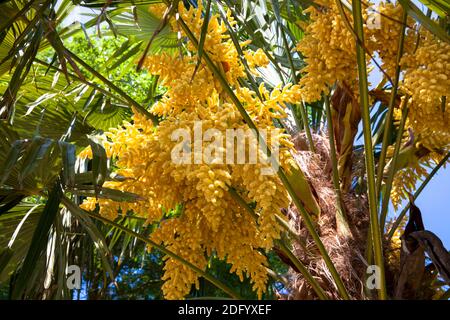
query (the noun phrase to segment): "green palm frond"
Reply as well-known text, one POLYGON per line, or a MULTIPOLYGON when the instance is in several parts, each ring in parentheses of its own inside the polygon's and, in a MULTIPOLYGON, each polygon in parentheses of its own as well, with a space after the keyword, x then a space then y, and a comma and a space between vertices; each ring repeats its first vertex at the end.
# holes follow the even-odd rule
POLYGON ((7 214, 0 215, 0 227, 2 231, 0 234, 0 247, 2 248, 11 250, 12 255, 10 257, 4 269, 0 271, 0 283, 5 282, 23 259, 30 245, 32 236, 38 220, 43 208, 43 204, 28 202, 22 202, 9 210, 7 214))

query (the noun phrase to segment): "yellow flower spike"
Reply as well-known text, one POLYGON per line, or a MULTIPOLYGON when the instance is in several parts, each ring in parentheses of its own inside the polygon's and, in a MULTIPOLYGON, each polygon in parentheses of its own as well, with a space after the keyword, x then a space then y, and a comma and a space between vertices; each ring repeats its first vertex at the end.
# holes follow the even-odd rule
POLYGON ((161 19, 163 16, 167 8, 167 7, 165 4, 161 3, 155 3, 157 4, 152 4, 148 7, 148 11, 155 17, 161 19))
POLYGON ((91 146, 88 146, 82 150, 78 155, 79 158, 86 159, 92 159, 93 156, 91 146))
POLYGON ((423 31, 421 42, 415 53, 407 53, 403 58, 401 62, 405 69, 405 73, 403 86, 404 90, 411 94, 411 100, 409 107, 408 119, 415 134, 421 137, 422 144, 431 150, 445 148, 450 145, 450 99, 448 99, 443 107, 442 97, 447 96, 450 91, 450 57, 447 53, 450 49, 450 45, 435 38, 432 34, 427 31, 423 31))
MULTIPOLYGON (((202 269, 207 267, 206 258, 214 253, 231 264, 233 271, 242 279, 249 277, 256 292, 260 298, 266 289, 268 279, 265 256, 260 253, 260 249, 269 250, 273 245, 273 241, 280 238, 280 229, 274 216, 289 205, 289 197, 276 175, 263 175, 261 171, 267 164, 247 164, 213 162, 200 164, 191 162, 184 164, 174 163, 171 152, 181 141, 172 139, 172 134, 178 129, 185 128, 190 136, 190 141, 182 141, 194 152, 194 142, 198 141, 204 150, 211 142, 193 136, 195 123, 201 119, 203 133, 210 128, 217 129, 225 137, 227 129, 249 129, 232 103, 222 92, 222 87, 202 62, 194 78, 192 78, 197 60, 195 47, 188 43, 189 55, 181 57, 165 53, 147 56, 145 66, 151 74, 160 75, 161 83, 168 89, 161 99, 153 105, 151 111, 164 118, 157 127, 136 112, 131 121, 106 133, 108 154, 116 158, 117 173, 131 178, 120 183, 112 182, 108 187, 139 194, 146 200, 133 203, 119 203, 99 198, 100 214, 114 219, 120 208, 122 213, 131 210, 137 215, 146 218, 147 224, 158 223, 158 227, 150 236, 153 241, 166 246, 172 251, 202 269), (234 201, 227 192, 230 185, 236 188, 247 202, 255 202, 260 216, 257 221, 234 201), (163 208, 173 211, 180 203, 183 208, 179 215, 161 221, 163 208)), ((299 87, 290 85, 280 86, 270 91, 262 85, 259 89, 266 101, 262 103, 253 91, 240 85, 238 79, 247 76, 233 43, 226 34, 226 25, 215 15, 211 17, 204 48, 215 64, 224 66, 225 76, 259 129, 274 130, 274 138, 269 134, 268 144, 272 144, 276 135, 280 141, 280 164, 287 170, 294 161, 290 153, 292 146, 288 136, 273 126, 273 118, 286 117, 285 102, 300 101, 299 87)), ((198 281, 197 275, 173 259, 165 258, 163 293, 167 299, 182 299, 198 281)), ((201 9, 191 8, 187 11, 180 2, 180 15, 198 39, 203 21, 201 9)), ((255 52, 245 51, 253 60, 254 66, 264 66, 269 62, 261 49, 255 52)), ((94 210, 98 201, 89 197, 82 205, 86 210, 94 210)), ((237 157, 237 145, 233 145, 232 154, 237 157)), ((233 23, 231 16, 227 12, 228 22, 233 23)), ((228 151, 224 144, 222 151, 228 151)), ((249 43, 241 43, 244 48, 249 43)), ((195 151, 201 155, 203 151, 195 151)))

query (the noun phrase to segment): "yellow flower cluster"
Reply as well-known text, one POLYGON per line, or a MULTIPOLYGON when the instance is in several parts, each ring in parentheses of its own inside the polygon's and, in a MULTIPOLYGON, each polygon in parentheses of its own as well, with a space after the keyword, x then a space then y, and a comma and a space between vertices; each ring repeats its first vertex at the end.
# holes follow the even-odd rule
POLYGON ((448 96, 450 91, 450 44, 442 41, 434 37, 429 31, 422 31, 419 46, 414 54, 406 54, 402 60, 401 63, 405 70, 403 89, 412 96, 409 105, 409 112, 408 117, 414 132, 417 136, 422 145, 431 150, 437 150, 445 148, 450 145, 450 99, 444 97, 448 96))
POLYGON ((407 193, 413 193, 416 188, 416 183, 426 176, 427 171, 420 163, 416 163, 416 164, 403 169, 401 171, 397 172, 394 178, 391 193, 391 200, 396 211, 403 200, 408 198, 407 193))
MULTIPOLYGON (((400 261, 402 242, 401 237, 404 231, 407 219, 403 218, 399 226, 395 231, 389 243, 387 244, 388 248, 386 251, 386 261, 390 268, 394 272, 399 270, 401 265, 400 261)), ((393 218, 387 222, 387 230, 390 230, 394 223, 395 219, 393 218)))
POLYGON ((156 3, 148 7, 148 11, 155 17, 160 19, 163 18, 165 11, 166 13, 167 6, 163 3, 156 3))
MULTIPOLYGON (((401 168, 396 174, 394 178, 391 193, 391 200, 395 210, 397 210, 402 201, 408 199, 408 193, 414 193, 417 187, 417 183, 425 178, 429 169, 441 161, 445 153, 432 152, 428 152, 425 156, 419 157, 413 153, 409 154, 407 159, 405 159, 404 168, 401 168)), ((411 138, 407 130, 403 132, 402 142, 403 146, 407 143, 412 143, 416 146, 414 150, 418 150, 422 143, 422 142, 414 137, 414 142, 409 141, 411 138)), ((402 110, 398 109, 394 109, 394 118, 398 125, 402 116, 402 110)), ((392 158, 394 146, 388 146, 387 158, 392 158)), ((411 122, 407 117, 405 124, 405 128, 411 129, 411 122)))
MULTIPOLYGON (((199 101, 203 101, 215 91, 220 94, 223 90, 219 82, 205 64, 201 64, 196 70, 198 57, 196 48, 192 43, 188 42, 189 55, 178 56, 165 53, 149 56, 143 65, 153 74, 160 75, 168 90, 163 99, 152 107, 152 112, 165 117, 170 113, 176 114, 183 110, 192 110, 199 101)), ((208 22, 208 29, 203 48, 223 74, 229 84, 238 88, 239 84, 238 79, 245 77, 245 70, 240 61, 238 53, 227 33, 226 24, 220 21, 218 15, 213 15, 208 22)), ((191 6, 187 11, 180 2, 179 12, 180 17, 189 27, 194 36, 199 40, 203 23, 201 1, 196 9, 191 6)), ((254 71, 256 67, 266 66, 269 62, 267 57, 261 49, 255 51, 245 50, 244 55, 250 68, 254 71)), ((236 24, 228 13, 227 18, 230 25, 236 24)), ((247 46, 249 41, 242 43, 241 47, 247 46)))
POLYGON ((199 68, 194 77, 194 72, 196 64, 196 58, 192 57, 178 57, 164 53, 159 55, 149 56, 143 65, 148 69, 150 73, 161 76, 162 83, 167 87, 167 91, 163 98, 154 105, 150 111, 161 116, 166 116, 170 114, 178 114, 184 110, 189 111, 193 110, 198 102, 206 100, 215 90, 220 88, 220 84, 215 82, 217 81, 207 67, 203 65, 199 68))
MULTIPOLYGON (((427 31, 421 31, 420 35, 419 44, 415 52, 406 51, 401 63, 404 73, 402 88, 410 97, 408 104, 408 116, 405 128, 411 128, 414 135, 414 143, 416 147, 431 151, 428 155, 409 163, 408 167, 403 169, 397 173, 394 179, 391 198, 396 209, 401 201, 408 198, 406 193, 414 190, 418 181, 422 180, 427 174, 427 167, 431 166, 431 161, 438 163, 441 159, 443 154, 449 150, 450 144, 450 102, 444 98, 450 91, 450 44, 440 41, 427 31)), ((401 117, 401 111, 396 109, 393 117, 398 121, 401 117)), ((404 136, 404 142, 409 138, 404 136)))
POLYGON ((397 210, 402 201, 408 199, 408 193, 413 194, 417 187, 418 182, 423 180, 427 177, 429 169, 433 167, 443 159, 443 155, 433 152, 421 158, 420 161, 415 160, 410 162, 408 166, 397 172, 394 178, 391 193, 391 200, 395 210, 397 210))
MULTIPOLYGON (((381 2, 373 8, 375 10, 372 23, 377 23, 377 25, 367 30, 368 34, 368 45, 372 51, 376 51, 382 62, 381 67, 393 80, 395 74, 398 46, 400 37, 402 30, 402 23, 403 7, 397 3, 394 4, 390 2, 381 2)), ((407 25, 403 48, 403 54, 414 52, 416 38, 414 31, 409 27, 414 26, 414 20, 408 16, 406 24, 407 25)))
MULTIPOLYGON (((353 36, 346 26, 344 21, 334 0, 327 1, 323 1, 323 6, 317 7, 312 6, 304 11, 310 14, 311 23, 306 26, 305 37, 297 44, 297 49, 305 58, 306 65, 301 71, 303 75, 299 82, 301 95, 305 102, 313 102, 321 99, 322 92, 328 95, 329 89, 336 81, 345 82, 348 87, 353 88, 356 86, 357 72, 355 41, 353 36)), ((351 24, 352 19, 351 15, 347 15, 351 24)))
POLYGON ((257 67, 264 67, 268 65, 269 64, 269 60, 267 56, 261 48, 259 48, 254 52, 248 50, 244 52, 244 56, 246 61, 247 61, 249 68, 254 70, 257 67))
MULTIPOLYGON (((112 219, 130 210, 158 226, 150 236, 153 241, 164 244, 168 249, 203 270, 207 267, 209 258, 215 256, 230 263, 233 271, 242 279, 245 275, 251 278, 254 289, 260 298, 266 288, 267 278, 265 250, 272 248, 274 240, 280 238, 280 228, 275 219, 275 215, 288 206, 290 199, 277 176, 262 173, 270 164, 260 163, 227 163, 223 151, 227 152, 229 140, 223 145, 228 129, 247 131, 249 128, 216 79, 202 62, 194 76, 197 57, 195 48, 188 42, 189 52, 182 57, 163 54, 148 57, 145 65, 151 73, 160 75, 161 83, 168 88, 162 99, 152 107, 152 112, 164 117, 157 127, 153 127, 152 121, 135 112, 132 121, 106 133, 105 145, 115 160, 118 174, 131 178, 120 182, 114 181, 105 183, 107 187, 136 193, 146 200, 133 203, 115 202, 103 199, 88 198, 81 206, 87 210, 94 210, 98 203, 100 207, 100 213, 112 219), (228 191, 230 186, 236 189, 247 202, 255 204, 256 219, 236 203, 228 191), (204 135, 196 135, 200 121, 202 133, 211 128, 222 134, 223 140, 216 138, 208 140, 204 135), (173 160, 174 149, 182 154, 184 150, 192 150, 187 163, 179 163, 173 160), (190 139, 181 141, 172 135, 179 129, 186 129, 190 139), (179 204, 183 207, 178 215, 172 214, 179 204), (211 161, 205 159, 205 154, 211 155, 211 161)), ((239 59, 236 49, 226 35, 226 27, 214 14, 210 19, 204 50, 223 71, 228 82, 232 84, 235 93, 259 129, 270 129, 266 141, 271 148, 279 141, 279 162, 288 171, 294 165, 291 153, 292 143, 282 129, 274 128, 273 119, 286 117, 285 103, 299 100, 297 87, 277 87, 270 92, 262 84, 259 89, 260 99, 256 93, 239 85, 238 78, 245 76, 244 68, 239 59)), ((175 259, 166 258, 163 290, 166 298, 173 299, 182 298, 190 292, 192 285, 198 285, 198 274, 175 259)), ((201 6, 197 9, 180 7, 179 14, 198 39, 202 21, 201 6)), ((266 56, 260 51, 246 53, 252 68, 267 64, 266 56)), ((248 153, 254 143, 248 138, 246 143, 233 146, 232 155, 236 159, 242 146, 248 153)), ((257 150, 258 159, 264 158, 264 152, 257 150)), ((249 159, 250 154, 246 153, 245 159, 249 159)))
MULTIPOLYGON (((322 0, 319 6, 311 6, 303 12, 310 14, 310 23, 302 26, 305 30, 305 37, 297 44, 297 49, 305 58, 306 66, 301 70, 300 89, 302 98, 307 102, 313 102, 321 99, 322 93, 328 94, 331 86, 337 83, 342 83, 353 91, 354 97, 358 97, 357 67, 355 35, 348 29, 353 27, 353 17, 344 7, 340 8, 335 0, 322 0), (346 18, 342 17, 342 13, 346 14, 346 18)), ((381 68, 392 78, 395 70, 399 36, 402 29, 402 5, 382 2, 376 7, 368 1, 366 8, 363 12, 364 28, 364 50, 373 57, 376 52, 382 62, 381 68)), ((404 46, 404 52, 412 52, 415 46, 415 37, 413 31, 408 28, 404 46)), ((370 73, 369 65, 372 60, 367 55, 368 72, 370 73)), ((413 20, 409 17, 406 24, 414 25, 413 20)))
MULTIPOLYGON (((409 17, 406 22, 407 26, 401 63, 403 79, 401 83, 401 94, 407 93, 411 97, 408 102, 409 112, 405 128, 412 129, 417 147, 424 147, 432 152, 418 161, 412 161, 395 175, 391 197, 395 207, 406 197, 406 192, 414 190, 417 182, 426 175, 426 167, 429 161, 440 158, 450 145, 450 99, 445 98, 450 91, 450 44, 439 40, 429 32, 422 28, 418 39, 413 19, 409 17)), ((357 75, 354 37, 347 27, 335 0, 322 0, 318 6, 311 6, 306 11, 310 16, 311 22, 305 26, 305 36, 297 46, 298 51, 305 57, 306 66, 301 70, 302 74, 298 89, 300 98, 307 102, 320 101, 322 93, 328 94, 330 87, 336 83, 343 83, 354 92, 354 97, 358 97, 357 86, 357 75)), ((388 2, 380 2, 378 6, 369 8, 363 13, 365 40, 365 49, 372 55, 377 54, 381 60, 383 70, 392 78, 395 72, 399 38, 402 28, 402 20, 403 10, 401 5, 388 2), (376 16, 369 12, 374 10, 376 16)), ((401 117, 401 110, 397 108, 395 115, 397 122, 401 117)), ((351 14, 347 14, 348 22, 353 25, 351 14)), ((393 145, 388 150, 392 153, 393 145)), ((407 132, 404 141, 408 139, 407 132)))

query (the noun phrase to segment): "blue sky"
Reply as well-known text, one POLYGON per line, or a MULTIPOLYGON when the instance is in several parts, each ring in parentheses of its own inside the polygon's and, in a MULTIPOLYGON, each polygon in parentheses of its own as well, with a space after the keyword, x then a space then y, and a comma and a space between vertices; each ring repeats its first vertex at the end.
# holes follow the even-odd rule
POLYGON ((432 179, 416 201, 416 204, 421 210, 424 223, 426 229, 436 234, 443 242, 445 247, 449 250, 450 246, 450 170, 449 166, 445 169, 441 169, 432 179))

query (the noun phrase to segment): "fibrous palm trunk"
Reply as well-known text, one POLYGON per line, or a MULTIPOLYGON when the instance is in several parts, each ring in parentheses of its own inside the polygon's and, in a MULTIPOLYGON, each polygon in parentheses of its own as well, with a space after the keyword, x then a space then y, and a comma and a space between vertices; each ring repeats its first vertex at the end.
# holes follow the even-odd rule
MULTIPOLYGON (((308 179, 321 209, 321 213, 316 222, 316 227, 327 250, 351 297, 357 299, 363 298, 364 294, 363 282, 366 265, 364 257, 365 253, 365 246, 369 224, 367 200, 365 194, 358 194, 354 191, 343 193, 343 200, 346 210, 348 223, 350 227, 351 235, 342 235, 338 230, 336 222, 336 194, 333 186, 329 144, 326 136, 314 134, 313 138, 315 145, 315 154, 306 148, 306 136, 300 133, 295 140, 296 153, 295 159, 308 179)), ((318 251, 304 226, 295 206, 291 206, 287 212, 292 225, 306 242, 306 250, 297 243, 293 244, 294 253, 308 268, 311 273, 317 278, 330 297, 335 298, 339 297, 332 278, 318 251)), ((292 278, 289 299, 316 299, 315 293, 299 274, 292 270, 289 274, 292 278)))
MULTIPOLYGON (((296 151, 295 158, 305 175, 321 209, 321 214, 315 221, 318 232, 328 252, 352 299, 369 299, 376 298, 376 291, 366 286, 368 265, 372 264, 367 261, 367 243, 370 227, 368 202, 365 190, 357 190, 349 188, 343 192, 343 200, 351 235, 343 234, 339 229, 336 222, 337 203, 335 190, 332 181, 332 169, 328 136, 313 134, 315 153, 309 150, 306 134, 300 133, 294 139, 296 151)), ((394 299, 431 299, 443 294, 432 288, 439 277, 445 281, 450 271, 450 255, 436 235, 427 230, 413 230, 409 235, 406 227, 404 231, 397 231, 401 245, 385 241, 384 248, 387 287, 389 296, 394 299), (425 252, 432 261, 427 266, 425 252)), ((330 273, 304 225, 300 215, 294 205, 291 205, 287 213, 290 223, 307 245, 293 242, 293 251, 297 258, 308 268, 310 273, 317 279, 329 297, 333 299, 341 299, 330 273)), ((289 269, 290 284, 289 293, 283 298, 305 300, 318 298, 313 289, 298 271, 289 269)), ((351 174, 350 181, 364 176, 363 154, 352 152, 351 168, 347 169, 351 174)), ((419 209, 411 202, 411 210, 419 209)))

